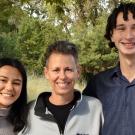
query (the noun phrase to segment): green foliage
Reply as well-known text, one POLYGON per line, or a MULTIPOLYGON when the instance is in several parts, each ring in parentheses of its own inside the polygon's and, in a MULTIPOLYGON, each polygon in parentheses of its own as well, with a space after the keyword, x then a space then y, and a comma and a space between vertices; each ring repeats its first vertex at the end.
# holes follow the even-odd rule
MULTIPOLYGON (((79 57, 82 68, 83 74, 83 78, 87 79, 94 74, 100 71, 102 71, 115 65, 118 60, 118 57, 115 49, 110 49, 107 42, 104 38, 104 35, 107 17, 109 13, 119 2, 118 0, 57 0, 2 0, 0 3, 1 12, 0 13, 0 51, 1 49, 0 57, 10 56, 11 57, 16 57, 20 58, 31 73, 42 74, 43 67, 44 63, 44 54, 48 45, 57 40, 69 40, 75 43, 78 47, 80 51, 79 57)), ((133 1, 131 0, 119 0, 122 1, 133 1)))
POLYGON ((20 56, 19 56, 24 62, 27 66, 30 71, 38 73, 42 73, 44 56, 43 53, 44 55, 47 46, 51 43, 57 40, 64 39, 66 39, 66 34, 62 31, 61 27, 55 26, 48 22, 44 21, 39 21, 39 20, 35 18, 31 18, 27 17, 28 18, 23 19, 22 23, 19 28, 18 39, 18 45, 17 47, 20 52, 20 56))
POLYGON ((14 34, 8 33, 9 34, 4 33, 0 35, 0 51, 1 49, 0 57, 16 57, 17 51, 15 50, 16 40, 16 34, 12 35, 14 34))
POLYGON ((80 51, 80 63, 82 66, 84 72, 96 73, 100 71, 104 70, 113 66, 114 65, 117 58, 117 56, 115 52, 115 50, 111 50, 108 46, 106 41, 103 36, 104 36, 105 25, 104 20, 106 16, 102 16, 96 20, 98 21, 94 27, 87 27, 84 29, 83 30, 85 31, 83 31, 78 34, 79 36, 79 38, 74 38, 78 40, 74 41, 79 45, 80 51))
POLYGON ((23 16, 23 12, 20 6, 19 1, 6 0, 2 0, 1 2, 0 0, 0 7, 1 11, 0 14, 0 51, 1 49, 0 57, 17 57, 17 53, 18 53, 16 49, 14 48, 16 48, 16 44, 17 34, 19 22, 22 16, 23 16))

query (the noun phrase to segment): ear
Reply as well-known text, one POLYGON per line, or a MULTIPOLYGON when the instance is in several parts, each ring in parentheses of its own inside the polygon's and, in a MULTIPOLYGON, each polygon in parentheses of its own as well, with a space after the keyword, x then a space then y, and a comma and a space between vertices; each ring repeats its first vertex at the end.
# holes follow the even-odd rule
POLYGON ((79 79, 81 74, 81 67, 78 63, 77 68, 77 79, 79 79))
POLYGON ((46 67, 44 67, 44 75, 46 79, 50 78, 48 76, 48 68, 46 67))
POLYGON ((114 39, 112 34, 111 39, 111 41, 114 42, 114 39))

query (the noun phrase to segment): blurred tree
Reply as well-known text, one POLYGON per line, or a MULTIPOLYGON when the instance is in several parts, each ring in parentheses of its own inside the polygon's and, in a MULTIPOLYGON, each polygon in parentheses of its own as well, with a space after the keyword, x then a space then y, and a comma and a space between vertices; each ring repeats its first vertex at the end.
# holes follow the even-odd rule
POLYGON ((1 0, 0 3, 0 10, 1 8, 0 17, 0 48, 1 52, 0 57, 16 57, 15 47, 16 45, 17 34, 18 30, 18 26, 20 22, 20 20, 23 15, 23 10, 21 8, 21 3, 19 1, 9 0, 1 0))
POLYGON ((23 19, 22 23, 19 28, 18 38, 18 42, 17 49, 20 52, 18 57, 20 57, 24 62, 27 66, 30 71, 35 72, 40 74, 42 72, 44 55, 46 49, 45 48, 51 43, 57 40, 62 39, 66 39, 66 33, 62 31, 61 27, 52 25, 52 24, 46 21, 41 21, 36 18, 30 18, 28 17, 23 19))
POLYGON ((43 60, 45 51, 47 46, 51 43, 57 40, 69 40, 75 43, 78 47, 80 51, 80 63, 82 67, 84 78, 88 79, 87 76, 94 74, 98 72, 114 66, 118 60, 116 50, 108 48, 107 42, 104 38, 104 32, 107 18, 112 9, 120 2, 128 2, 133 0, 2 0, 0 3, 1 12, 0 13, 0 48, 1 52, 0 57, 5 56, 19 57, 27 66, 30 71, 40 74, 42 71, 44 61, 43 60))

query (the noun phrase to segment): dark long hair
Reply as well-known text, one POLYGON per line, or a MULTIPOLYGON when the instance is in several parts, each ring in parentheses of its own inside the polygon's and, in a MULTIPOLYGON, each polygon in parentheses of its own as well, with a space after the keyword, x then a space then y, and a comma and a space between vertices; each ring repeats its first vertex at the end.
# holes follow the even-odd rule
POLYGON ((115 8, 114 9, 108 18, 106 28, 106 32, 104 36, 109 42, 109 46, 111 47, 115 47, 115 45, 111 40, 112 35, 113 33, 113 29, 117 28, 116 27, 116 22, 118 14, 121 12, 123 13, 123 18, 126 22, 128 19, 128 14, 129 10, 133 15, 134 20, 135 18, 135 3, 131 2, 129 3, 121 3, 115 8))
POLYGON ((17 69, 20 73, 22 77, 23 82, 22 83, 22 88, 21 93, 18 99, 12 104, 10 112, 8 118, 9 122, 11 122, 13 124, 14 128, 14 132, 19 132, 24 126, 26 122, 25 114, 24 109, 27 103, 27 77, 25 69, 21 62, 19 60, 11 58, 1 58, 0 61, 0 68, 7 65, 11 66, 17 69))

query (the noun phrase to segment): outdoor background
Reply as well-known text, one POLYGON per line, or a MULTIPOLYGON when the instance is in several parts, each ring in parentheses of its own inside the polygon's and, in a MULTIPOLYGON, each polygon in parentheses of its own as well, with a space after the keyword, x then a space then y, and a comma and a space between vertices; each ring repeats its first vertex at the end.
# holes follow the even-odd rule
POLYGON ((28 88, 29 100, 35 99, 40 92, 49 90, 49 86, 47 82, 43 76, 44 56, 47 46, 55 41, 60 40, 68 40, 76 44, 79 49, 79 58, 80 64, 82 68, 82 76, 79 83, 77 83, 76 88, 78 88, 82 91, 86 83, 92 75, 99 72, 112 67, 117 63, 118 59, 117 54, 115 49, 110 49, 104 37, 105 29, 107 18, 110 13, 115 6, 120 2, 135 2, 135 0, 0 0, 0 57, 12 57, 20 59, 26 67, 28 75, 28 88))

